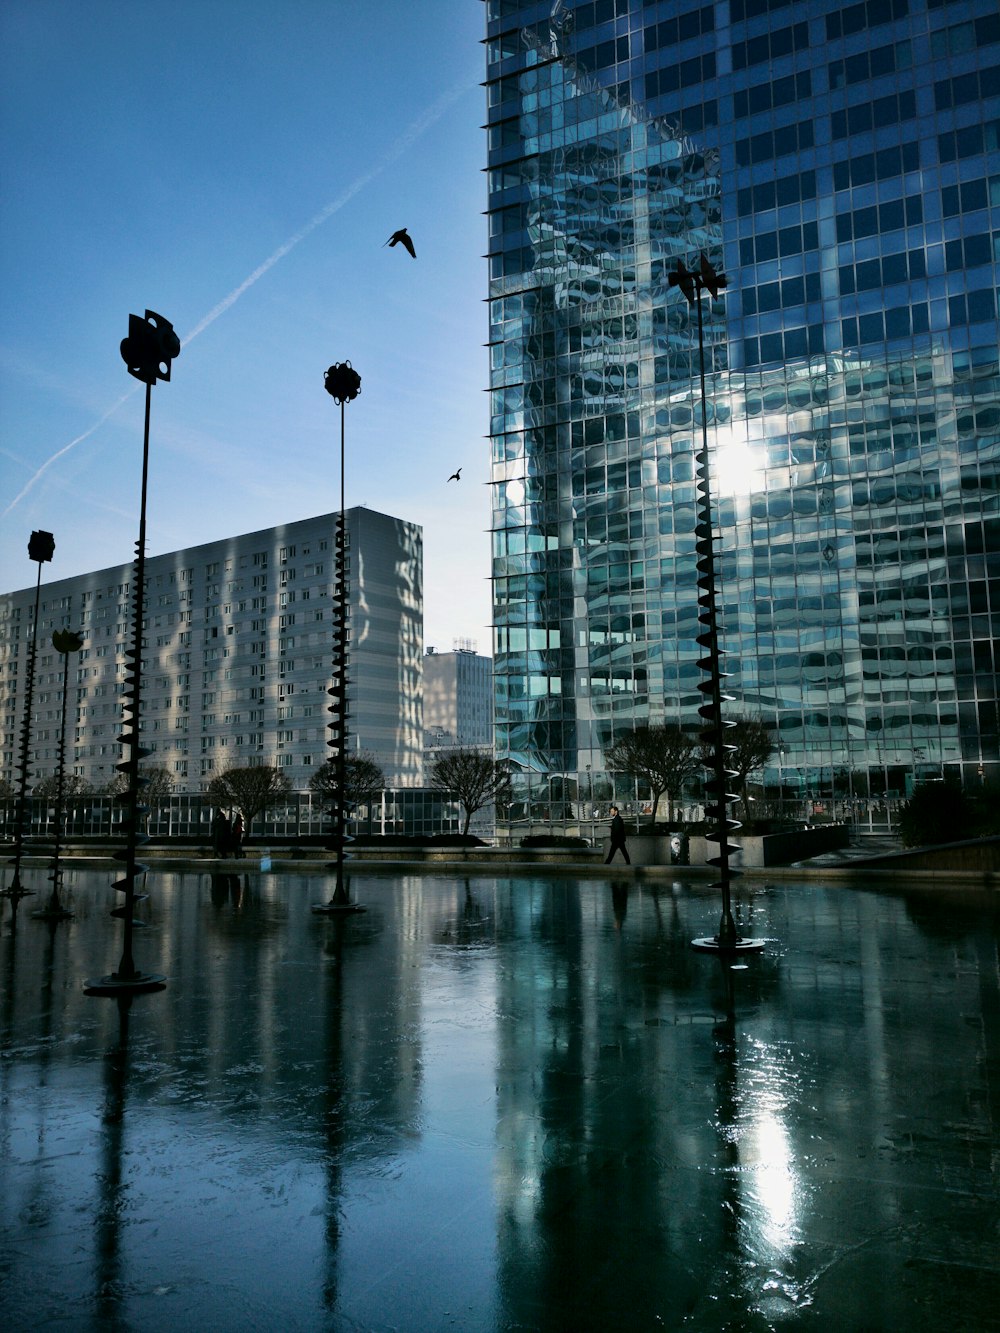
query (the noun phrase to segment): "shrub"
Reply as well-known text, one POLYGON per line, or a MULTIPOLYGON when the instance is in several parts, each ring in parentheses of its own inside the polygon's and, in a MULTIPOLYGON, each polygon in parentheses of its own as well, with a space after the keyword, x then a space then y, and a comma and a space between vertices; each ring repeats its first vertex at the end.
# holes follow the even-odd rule
POLYGON ((974 835, 974 812, 972 802, 955 779, 946 779, 918 786, 909 800, 901 808, 898 824, 901 838, 905 847, 919 847, 960 840, 974 835))

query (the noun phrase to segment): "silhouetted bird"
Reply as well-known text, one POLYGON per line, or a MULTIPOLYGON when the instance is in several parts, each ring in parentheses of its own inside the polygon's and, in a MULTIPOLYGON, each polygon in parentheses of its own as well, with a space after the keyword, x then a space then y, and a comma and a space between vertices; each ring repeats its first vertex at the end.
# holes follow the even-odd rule
POLYGON ((447 481, 455 480, 457 481, 461 479, 460 474, 462 469, 461 467, 454 473, 448 477, 447 481))
POLYGON ((415 250, 412 240, 405 227, 394 232, 385 244, 391 247, 395 247, 400 242, 415 260, 416 257, 415 250))

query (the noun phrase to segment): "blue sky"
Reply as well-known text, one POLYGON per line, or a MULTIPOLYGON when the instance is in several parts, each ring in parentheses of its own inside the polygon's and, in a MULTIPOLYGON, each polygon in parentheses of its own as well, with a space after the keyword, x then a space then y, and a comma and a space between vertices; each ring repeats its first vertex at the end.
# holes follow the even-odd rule
POLYGON ((26 547, 32 529, 53 531, 57 549, 44 581, 130 560, 138 525, 143 388, 127 374, 118 349, 131 313, 151 308, 171 320, 183 344, 170 381, 153 389, 148 524, 150 555, 320 513, 339 505, 339 411, 322 387, 326 366, 348 358, 362 376, 362 395, 347 408, 347 499, 424 525, 426 642, 442 648, 467 635, 489 652, 488 431, 485 233, 483 8, 479 0, 361 3, 356 0, 133 0, 129 3, 6 0, 0 11, 0 531, 0 587, 13 590, 35 582, 26 547), (383 242, 403 225, 415 240, 417 260, 383 242), (445 480, 461 464, 461 484, 445 480))

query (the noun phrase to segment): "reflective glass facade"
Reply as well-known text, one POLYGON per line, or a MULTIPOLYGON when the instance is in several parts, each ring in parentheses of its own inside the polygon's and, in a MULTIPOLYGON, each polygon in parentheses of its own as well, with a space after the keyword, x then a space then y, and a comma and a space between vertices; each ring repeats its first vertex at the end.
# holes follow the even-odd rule
POLYGON ((730 284, 721 300, 705 304, 707 389, 722 630, 735 712, 758 712, 774 728, 779 746, 764 779, 786 793, 905 794, 916 780, 958 771, 967 784, 997 774, 1000 648, 1000 361, 998 357, 997 267, 1000 256, 1000 21, 995 0, 724 0, 710 5, 622 0, 534 4, 487 0, 489 243, 497 747, 519 770, 515 816, 574 818, 580 803, 607 791, 602 754, 615 736, 645 721, 698 726, 694 455, 702 429, 696 335, 685 300, 666 280, 679 258, 692 267, 704 251, 730 284))

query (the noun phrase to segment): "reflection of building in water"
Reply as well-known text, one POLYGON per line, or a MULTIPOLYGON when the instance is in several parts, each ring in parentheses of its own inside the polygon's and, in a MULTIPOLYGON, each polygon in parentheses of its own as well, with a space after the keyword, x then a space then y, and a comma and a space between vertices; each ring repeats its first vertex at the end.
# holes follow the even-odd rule
MULTIPOLYGON (((147 763, 166 766, 179 790, 199 790, 215 771, 235 764, 279 764, 300 790, 327 756, 327 689, 332 673, 333 514, 324 515, 148 559, 142 714, 144 744, 152 750, 147 763)), ((361 749, 374 753, 392 786, 415 786, 422 777, 422 533, 419 526, 362 507, 347 513, 350 548, 351 740, 361 749)), ((32 738, 34 773, 44 775, 56 767, 62 672, 49 643, 53 629, 71 626, 86 635, 69 706, 76 711, 71 771, 97 787, 107 784, 120 757, 119 736, 130 612, 131 565, 48 583, 43 588, 32 738)), ((0 650, 0 714, 4 718, 1 774, 13 779, 15 720, 24 684, 34 589, 0 598, 4 645, 0 650)))
POLYGON ((539 812, 554 790, 586 800, 578 775, 599 779, 608 742, 644 721, 695 725, 698 694, 694 460, 701 433, 697 354, 685 299, 666 280, 679 258, 694 267, 702 251, 730 280, 724 301, 705 305, 709 405, 723 641, 738 709, 759 713, 775 730, 775 759, 764 775, 772 791, 884 795, 952 770, 973 783, 997 771, 1000 532, 995 500, 1000 452, 1000 390, 994 233, 1000 225, 1000 113, 982 101, 998 90, 1000 19, 945 7, 910 17, 906 3, 791 6, 732 0, 727 28, 717 30, 713 4, 668 14, 622 0, 558 7, 554 15, 507 0, 488 6, 491 375, 494 520, 495 689, 498 751, 520 767, 520 816, 539 812))

